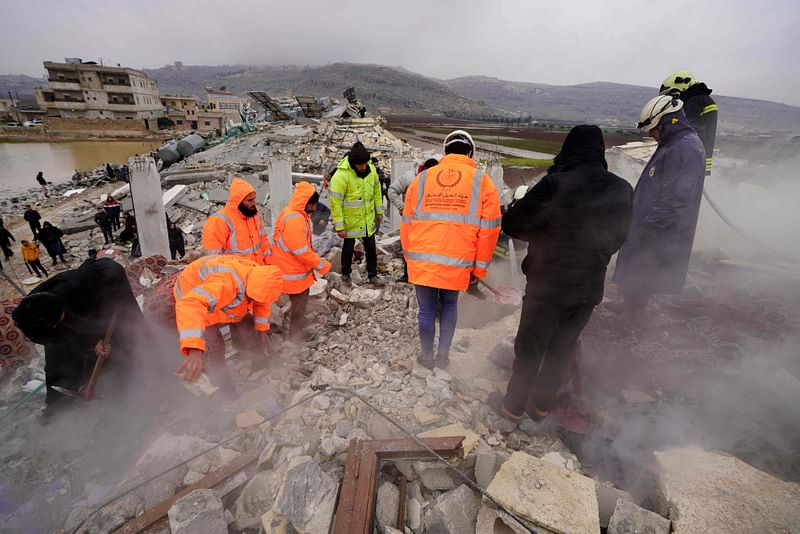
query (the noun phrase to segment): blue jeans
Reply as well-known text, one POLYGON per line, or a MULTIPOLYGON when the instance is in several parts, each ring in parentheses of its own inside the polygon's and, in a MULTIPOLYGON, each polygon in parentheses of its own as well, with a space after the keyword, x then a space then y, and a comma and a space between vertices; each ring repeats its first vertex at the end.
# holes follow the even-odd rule
POLYGON ((457 306, 459 291, 434 288, 416 284, 415 289, 419 308, 418 317, 420 338, 423 358, 431 358, 434 352, 433 347, 436 328, 436 316, 438 311, 439 315, 440 329, 438 355, 448 356, 457 321, 457 306))

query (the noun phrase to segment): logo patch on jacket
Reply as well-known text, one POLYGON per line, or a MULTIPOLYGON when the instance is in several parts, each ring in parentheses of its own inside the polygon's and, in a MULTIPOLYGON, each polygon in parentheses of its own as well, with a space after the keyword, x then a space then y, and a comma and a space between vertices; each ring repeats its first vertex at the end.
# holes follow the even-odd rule
POLYGON ((651 167, 648 173, 649 176, 652 177, 655 175, 655 168, 653 167, 651 167))
POLYGON ((462 176, 460 171, 456 169, 446 169, 439 172, 436 177, 437 184, 441 187, 444 187, 448 188, 456 186, 461 180, 462 176))

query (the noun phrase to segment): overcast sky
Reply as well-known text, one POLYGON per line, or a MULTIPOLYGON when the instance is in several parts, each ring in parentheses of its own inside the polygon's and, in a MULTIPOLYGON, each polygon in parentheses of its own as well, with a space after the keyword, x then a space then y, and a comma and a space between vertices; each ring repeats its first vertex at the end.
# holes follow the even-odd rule
POLYGON ((188 64, 290 64, 313 65, 342 61, 396 65, 424 75, 446 78, 468 75, 487 75, 509 80, 564 84, 604 81, 656 86, 674 69, 690 69, 719 94, 758 98, 800 106, 800 0, 735 0, 613 1, 398 0, 391 2, 351 0, 244 1, 240 0, 3 0, 0 6, 5 19, 0 36, 0 73, 42 75, 42 60, 62 61, 67 55, 138 68, 158 67, 178 60, 188 64))

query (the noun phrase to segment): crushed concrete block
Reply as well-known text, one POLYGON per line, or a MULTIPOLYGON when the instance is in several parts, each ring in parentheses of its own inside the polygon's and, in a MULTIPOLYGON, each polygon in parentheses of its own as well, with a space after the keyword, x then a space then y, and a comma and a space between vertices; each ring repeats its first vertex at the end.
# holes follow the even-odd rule
MULTIPOLYGON (((510 516, 497 508, 486 500, 481 505, 476 520, 475 534, 530 534, 532 528, 524 528, 510 516)), ((536 534, 551 534, 548 532, 543 532, 542 529, 538 529, 536 534)))
POLYGON ((356 287, 350 292, 348 300, 351 304, 361 308, 369 308, 376 304, 380 299, 382 294, 381 290, 362 287, 356 287))
POLYGON ((232 507, 234 515, 234 526, 238 529, 257 528, 264 513, 271 508, 275 500, 282 477, 282 473, 274 470, 257 472, 246 485, 232 507))
POLYGON ((330 297, 340 304, 345 304, 349 302, 349 297, 337 289, 333 288, 330 292, 330 297))
POLYGON ((376 517, 379 527, 383 529, 396 523, 399 504, 399 490, 395 485, 385 480, 378 488, 376 500, 376 517))
POLYGON ((608 526, 608 534, 670 534, 670 521, 653 512, 644 509, 629 501, 623 499, 619 499, 608 526))
POLYGON ((326 291, 328 285, 328 281, 323 278, 319 278, 321 279, 316 280, 314 284, 309 288, 309 296, 314 297, 324 295, 326 291))
POLYGON ((261 524, 265 534, 295 534, 296 532, 289 522, 287 518, 271 510, 268 511, 261 516, 261 524))
POLYGON ((168 511, 169 524, 172 534, 225 534, 228 530, 224 517, 224 512, 222 502, 215 492, 209 489, 200 489, 192 492, 176 501, 168 511))
POLYGON ((406 523, 412 530, 417 531, 420 529, 422 522, 422 506, 419 500, 415 497, 411 497, 408 501, 406 507, 406 523))
POLYGON ((441 495, 430 505, 425 514, 425 523, 427 531, 439 534, 456 534, 474 532, 478 512, 481 500, 464 484, 458 487, 441 495))
POLYGON ((595 486, 598 503, 598 508, 600 524, 602 528, 607 528, 611 517, 615 509, 618 500, 623 499, 633 502, 633 497, 626 492, 615 487, 608 482, 596 482, 595 486))
POLYGON ((437 462, 430 462, 416 461, 412 464, 423 486, 429 490, 449 490, 455 488, 457 484, 453 474, 450 469, 437 462))
POLYGON ((246 428, 260 424, 264 422, 265 418, 255 411, 248 411, 246 412, 238 413, 236 416, 236 423, 237 427, 242 428, 246 428))
POLYGON ((456 423, 424 432, 418 434, 418 437, 424 438, 433 437, 465 436, 462 446, 464 451, 464 456, 466 456, 480 443, 480 438, 477 433, 465 427, 463 423, 456 423))
POLYGON ((732 456, 706 451, 698 446, 655 452, 659 473, 659 485, 669 503, 669 513, 674 534, 691 534, 703 532, 723 532, 730 534, 765 532, 800 533, 800 484, 785 482, 753 467, 732 456))
POLYGON ((335 434, 342 438, 347 438, 353 428, 352 422, 346 419, 341 420, 336 422, 335 429, 335 434))
POLYGON ((430 425, 438 422, 442 420, 442 416, 433 412, 426 407, 418 404, 414 407, 413 412, 414 416, 419 423, 424 426, 430 425))
POLYGON ((504 506, 533 524, 558 534, 577 533, 597 533, 600 529, 594 480, 588 478, 521 452, 514 452, 502 466, 487 490, 504 506))
POLYGON ((322 471, 319 465, 312 461, 306 461, 289 469, 284 483, 281 487, 273 505, 274 510, 286 517, 294 528, 301 533, 316 533, 327 532, 333 513, 336 496, 337 485, 332 478, 322 471))
POLYGON ((497 453, 490 450, 485 451, 478 451, 475 458, 475 480, 480 487, 484 489, 488 487, 502 464, 502 457, 497 453))

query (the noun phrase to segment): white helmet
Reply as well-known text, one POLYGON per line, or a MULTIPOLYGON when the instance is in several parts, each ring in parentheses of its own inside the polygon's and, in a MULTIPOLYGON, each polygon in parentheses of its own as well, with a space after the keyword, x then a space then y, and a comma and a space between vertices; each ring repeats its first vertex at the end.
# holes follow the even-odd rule
POLYGON ((464 143, 469 145, 471 154, 472 156, 475 152, 475 144, 470 134, 463 130, 455 130, 447 135, 444 140, 443 145, 443 150, 446 154, 448 145, 455 143, 464 143))
POLYGON ((642 109, 640 115, 640 120, 637 127, 647 132, 659 125, 660 118, 669 113, 675 112, 679 110, 683 107, 683 103, 677 95, 659 95, 648 101, 642 109))

